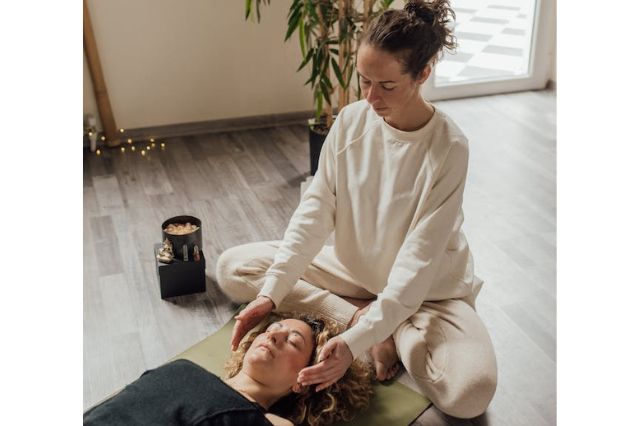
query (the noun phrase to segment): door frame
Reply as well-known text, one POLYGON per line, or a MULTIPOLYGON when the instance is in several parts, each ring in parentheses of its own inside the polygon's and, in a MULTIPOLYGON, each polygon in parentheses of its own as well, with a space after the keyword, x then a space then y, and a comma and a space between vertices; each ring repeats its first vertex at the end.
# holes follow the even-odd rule
POLYGON ((555 52, 556 16, 556 0, 536 0, 531 44, 531 56, 529 64, 529 72, 525 75, 506 78, 502 76, 490 80, 454 83, 449 83, 445 86, 435 87, 435 69, 422 87, 421 92, 423 96, 431 101, 467 97, 479 96, 510 92, 542 89, 546 87, 551 74, 552 66, 555 52))

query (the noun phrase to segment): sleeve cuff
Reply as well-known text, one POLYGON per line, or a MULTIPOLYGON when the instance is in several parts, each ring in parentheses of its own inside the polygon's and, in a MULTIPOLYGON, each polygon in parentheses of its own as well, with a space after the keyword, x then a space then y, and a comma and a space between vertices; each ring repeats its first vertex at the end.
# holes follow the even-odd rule
POLYGON ((340 335, 348 346, 355 360, 357 358, 363 354, 376 343, 373 331, 366 328, 363 324, 359 322, 351 328, 347 330, 340 335))
POLYGON ((277 309, 290 290, 285 286, 281 283, 279 284, 276 277, 271 275, 267 275, 265 282, 261 290, 258 294, 258 296, 264 296, 268 297, 272 300, 274 304, 276 309, 277 309))

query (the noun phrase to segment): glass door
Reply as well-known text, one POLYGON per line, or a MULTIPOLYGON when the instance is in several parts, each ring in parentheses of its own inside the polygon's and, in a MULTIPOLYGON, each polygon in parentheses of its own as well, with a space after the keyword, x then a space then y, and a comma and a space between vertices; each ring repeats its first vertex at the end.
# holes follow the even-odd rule
POLYGON ((555 0, 452 0, 451 4, 456 14, 454 32, 458 42, 458 48, 455 54, 446 53, 437 65, 423 88, 423 96, 430 100, 435 100, 509 92, 544 88, 550 75, 555 29, 555 0))

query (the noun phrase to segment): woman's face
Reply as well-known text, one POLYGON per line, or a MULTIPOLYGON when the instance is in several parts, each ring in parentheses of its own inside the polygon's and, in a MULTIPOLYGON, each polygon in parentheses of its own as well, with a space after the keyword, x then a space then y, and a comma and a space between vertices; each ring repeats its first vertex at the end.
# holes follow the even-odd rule
POLYGON ((364 43, 360 47, 357 54, 357 70, 359 77, 359 81, 363 96, 379 116, 392 118, 400 116, 420 98, 419 89, 421 84, 428 78, 430 70, 427 66, 418 80, 414 80, 409 73, 402 73, 402 64, 391 54, 364 43))
POLYGON ((245 355, 242 369, 255 380, 273 387, 280 387, 288 390, 296 384, 299 371, 308 365, 315 347, 314 337, 310 326, 303 321, 295 319, 285 319, 271 324, 266 331, 255 338, 245 355))

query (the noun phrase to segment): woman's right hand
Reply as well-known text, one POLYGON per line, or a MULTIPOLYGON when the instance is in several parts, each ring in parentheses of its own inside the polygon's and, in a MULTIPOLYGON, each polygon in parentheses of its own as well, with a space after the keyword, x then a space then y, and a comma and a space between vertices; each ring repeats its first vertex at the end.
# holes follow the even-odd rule
POLYGON ((236 320, 233 330, 231 342, 231 347, 232 351, 237 350, 239 344, 246 333, 261 322, 265 318, 268 316, 275 306, 272 300, 265 296, 260 296, 248 304, 239 314, 234 317, 236 320))

